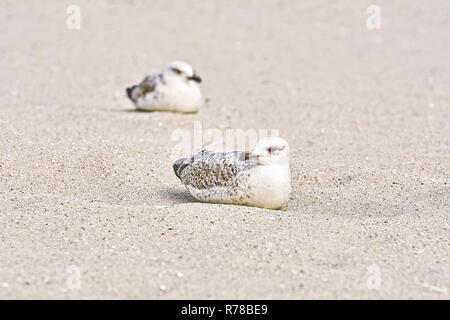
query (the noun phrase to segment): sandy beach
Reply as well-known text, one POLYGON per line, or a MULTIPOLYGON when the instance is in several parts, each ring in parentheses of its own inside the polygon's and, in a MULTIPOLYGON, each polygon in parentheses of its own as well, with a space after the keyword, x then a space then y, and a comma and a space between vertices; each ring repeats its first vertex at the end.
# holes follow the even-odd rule
POLYGON ((0 299, 450 299, 450 1, 376 1, 381 10, 381 29, 367 28, 369 1, 138 1, 20 1, 4 0, 0 2, 0 108, 0 299), (283 210, 200 203, 191 197, 172 171, 173 133, 177 128, 193 132, 195 122, 207 129, 278 129, 280 136, 289 142, 291 153, 292 195, 283 210), (148 74, 161 71, 166 62, 177 59, 187 60, 203 79, 201 87, 208 102, 196 115, 161 112, 134 112, 124 90, 148 74), (68 5, 80 6, 80 29, 68 29, 68 5))

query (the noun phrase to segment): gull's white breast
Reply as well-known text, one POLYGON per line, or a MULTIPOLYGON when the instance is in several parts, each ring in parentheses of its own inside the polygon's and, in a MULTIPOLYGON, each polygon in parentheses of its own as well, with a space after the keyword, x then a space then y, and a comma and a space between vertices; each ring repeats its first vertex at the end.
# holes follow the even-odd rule
POLYGON ((203 103, 203 99, 202 94, 200 88, 197 84, 193 82, 189 82, 173 81, 161 87, 160 95, 161 94, 162 103, 166 104, 169 109, 184 112, 196 112, 200 108, 203 103))
POLYGON ((251 195, 247 203, 252 206, 262 207, 270 209, 278 209, 284 205, 288 201, 291 190, 291 180, 289 168, 288 166, 274 165, 268 165, 264 166, 257 166, 251 169, 249 175, 247 183, 249 191, 251 195))

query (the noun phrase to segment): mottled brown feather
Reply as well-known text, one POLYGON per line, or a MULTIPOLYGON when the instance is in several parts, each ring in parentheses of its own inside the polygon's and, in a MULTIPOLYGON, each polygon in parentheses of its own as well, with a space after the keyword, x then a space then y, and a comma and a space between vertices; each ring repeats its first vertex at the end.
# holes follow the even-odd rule
POLYGON ((158 82, 162 81, 162 74, 158 74, 156 75, 152 75, 146 76, 142 82, 137 85, 127 89, 128 95, 130 99, 134 102, 138 101, 137 100, 145 95, 154 91, 158 83, 158 82))
POLYGON ((241 152, 239 151, 223 153, 216 153, 205 150, 201 150, 190 158, 186 158, 178 160, 174 163, 174 169, 176 174, 181 180, 186 187, 190 186, 199 189, 207 189, 217 187, 235 187, 247 177, 247 171, 256 166, 256 161, 252 160, 248 152, 241 152))

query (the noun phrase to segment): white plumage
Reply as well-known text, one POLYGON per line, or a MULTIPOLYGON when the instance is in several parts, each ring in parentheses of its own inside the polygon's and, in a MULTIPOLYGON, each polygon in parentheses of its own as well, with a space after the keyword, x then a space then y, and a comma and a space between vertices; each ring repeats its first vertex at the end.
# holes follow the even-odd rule
POLYGON ((195 73, 192 67, 188 63, 181 61, 174 61, 167 64, 162 73, 147 76, 140 84, 127 88, 127 94, 137 109, 149 111, 171 111, 191 113, 196 112, 200 109, 204 102, 200 88, 198 84, 201 82, 201 78, 195 73))
POLYGON ((245 152, 239 151, 223 153, 216 153, 205 150, 201 150, 191 157, 177 160, 173 166, 175 172, 192 196, 203 202, 222 203, 243 205, 274 209, 279 209, 288 201, 291 190, 291 183, 289 159, 289 147, 287 142, 280 138, 265 138, 259 141, 253 152, 245 152))

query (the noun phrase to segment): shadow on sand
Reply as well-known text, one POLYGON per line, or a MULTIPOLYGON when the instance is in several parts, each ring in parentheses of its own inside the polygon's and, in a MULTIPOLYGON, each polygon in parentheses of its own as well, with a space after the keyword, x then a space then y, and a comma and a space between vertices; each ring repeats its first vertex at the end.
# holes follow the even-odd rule
POLYGON ((150 113, 148 114, 155 113, 169 113, 187 115, 194 115, 198 113, 194 112, 179 112, 168 110, 153 110, 133 109, 108 109, 108 111, 113 112, 132 113, 150 113))
POLYGON ((184 203, 193 203, 200 202, 190 195, 188 191, 179 189, 166 189, 161 191, 161 195, 165 198, 167 198, 179 204, 184 203))
POLYGON ((149 113, 162 112, 160 111, 152 110, 134 109, 108 109, 108 111, 113 112, 133 113, 149 113))

